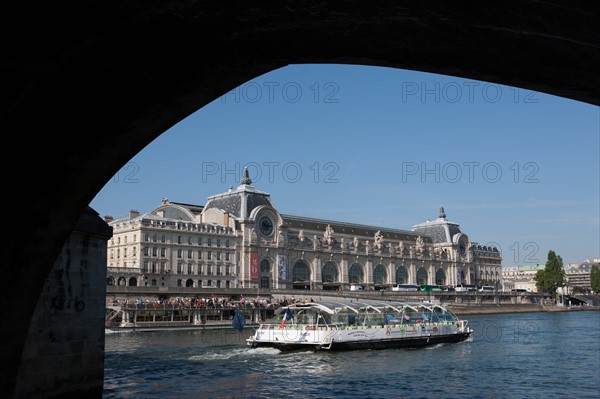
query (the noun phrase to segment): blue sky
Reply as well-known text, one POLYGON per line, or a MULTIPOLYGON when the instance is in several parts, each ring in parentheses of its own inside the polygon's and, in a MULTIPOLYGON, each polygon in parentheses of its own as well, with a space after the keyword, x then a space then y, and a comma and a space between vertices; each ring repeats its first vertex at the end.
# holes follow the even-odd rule
POLYGON ((413 225, 437 217, 440 206, 444 206, 448 219, 459 224, 472 241, 500 247, 505 265, 546 263, 548 250, 553 250, 569 264, 600 256, 600 116, 599 107, 533 91, 461 78, 388 68, 344 65, 291 65, 248 81, 174 126, 143 149, 110 180, 89 205, 101 215, 124 216, 131 209, 149 213, 166 197, 171 201, 204 205, 207 197, 238 186, 243 165, 248 165, 254 187, 269 193, 280 213, 410 230, 413 225))

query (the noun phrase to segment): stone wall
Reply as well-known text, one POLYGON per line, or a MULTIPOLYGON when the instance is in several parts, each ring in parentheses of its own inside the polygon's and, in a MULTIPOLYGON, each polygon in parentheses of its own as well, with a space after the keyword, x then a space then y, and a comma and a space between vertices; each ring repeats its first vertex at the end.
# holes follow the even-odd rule
MULTIPOLYGON (((15 398, 101 397, 104 377, 104 328, 106 285, 106 265, 107 241, 111 234, 111 228, 93 212, 89 207, 64 245, 47 278, 42 292, 37 303, 26 340, 18 373, 15 398)), ((17 313, 12 317, 20 317, 17 313)))

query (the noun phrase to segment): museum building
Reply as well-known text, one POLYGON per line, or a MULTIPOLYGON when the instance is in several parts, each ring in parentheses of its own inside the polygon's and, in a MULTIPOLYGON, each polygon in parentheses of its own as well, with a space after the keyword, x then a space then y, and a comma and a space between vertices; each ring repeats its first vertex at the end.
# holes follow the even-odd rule
POLYGON ((253 187, 247 170, 245 168, 239 187, 209 197, 204 206, 173 202, 165 198, 159 207, 146 215, 132 210, 127 217, 116 219, 105 215, 105 219, 113 229, 113 236, 108 243, 107 284, 112 285, 174 287, 349 290, 352 285, 360 285, 366 290, 388 288, 394 284, 424 284, 454 286, 460 284, 501 285, 501 257, 497 248, 479 245, 461 231, 458 224, 448 221, 443 206, 437 218, 413 226, 411 231, 282 214, 272 204, 270 195, 253 187))

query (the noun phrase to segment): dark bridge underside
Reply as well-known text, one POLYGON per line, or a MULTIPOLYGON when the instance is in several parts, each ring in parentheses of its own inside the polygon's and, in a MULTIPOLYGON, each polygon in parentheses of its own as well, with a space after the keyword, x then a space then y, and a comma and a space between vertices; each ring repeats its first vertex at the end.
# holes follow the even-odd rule
POLYGON ((2 357, 7 370, 3 377, 2 392, 11 392, 31 314, 49 269, 77 219, 96 194, 121 166, 167 129, 221 95, 256 76, 292 63, 340 63, 387 66, 449 75, 504 84, 557 95, 596 105, 600 104, 598 11, 594 2, 525 1, 470 2, 468 6, 446 1, 321 1, 317 2, 280 0, 269 5, 262 1, 100 1, 33 2, 21 1, 3 2, 0 11, 0 27, 3 39, 0 62, 2 76, 0 122, 5 139, 4 175, 5 199, 14 197, 13 206, 6 202, 2 304, 20 317, 2 318, 2 357))

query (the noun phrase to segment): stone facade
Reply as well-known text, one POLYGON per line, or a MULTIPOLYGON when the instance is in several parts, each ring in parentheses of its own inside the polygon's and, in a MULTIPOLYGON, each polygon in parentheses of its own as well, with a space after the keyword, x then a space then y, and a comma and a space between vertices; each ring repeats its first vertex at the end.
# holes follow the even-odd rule
POLYGON ((502 282, 504 291, 519 290, 525 290, 529 292, 537 292, 535 284, 535 276, 539 270, 544 270, 545 266, 537 264, 536 265, 531 264, 527 265, 507 266, 502 271, 502 282))
POLYGON ((462 283, 500 285, 501 258, 497 249, 478 245, 461 231, 458 224, 448 221, 442 207, 438 219, 413 226, 411 231, 282 214, 274 207, 269 194, 254 188, 246 170, 244 176, 237 189, 209 197, 204 206, 176 203, 170 203, 166 198, 155 211, 142 215, 134 211, 128 217, 109 221, 115 233, 108 246, 108 284, 145 286, 340 290, 349 290, 351 285, 362 285, 365 290, 388 288, 395 283, 445 285, 452 286, 462 283))
MULTIPOLYGON (((203 222, 202 207, 187 204, 173 203, 164 198, 160 206, 150 213, 142 214, 132 210, 127 217, 108 221, 113 228, 113 236, 108 245, 108 268, 107 283, 111 285, 169 287, 207 287, 224 288, 235 287, 237 274, 236 247, 238 237, 233 219, 227 220, 226 214, 221 215, 219 222, 203 222)), ((211 213, 207 212, 203 219, 212 220, 211 213)))
POLYGON ((495 246, 482 245, 476 242, 472 243, 471 248, 473 255, 473 260, 477 267, 472 269, 477 274, 472 277, 471 281, 474 281, 479 285, 495 286, 497 289, 501 289, 502 275, 502 260, 500 252, 495 246))
MULTIPOLYGON (((502 271, 502 282, 504 289, 508 291, 514 289, 524 289, 531 292, 537 292, 535 277, 538 271, 545 269, 545 265, 535 264, 528 264, 504 267, 502 271)), ((563 268, 565 273, 565 290, 569 293, 587 294, 592 292, 591 285, 591 269, 594 264, 600 264, 600 259, 595 259, 591 260, 587 259, 585 262, 565 265, 563 268)))

